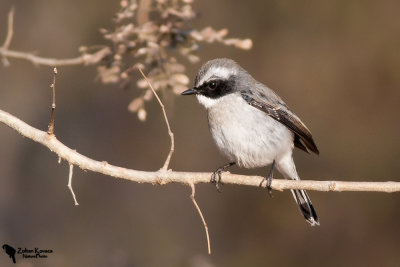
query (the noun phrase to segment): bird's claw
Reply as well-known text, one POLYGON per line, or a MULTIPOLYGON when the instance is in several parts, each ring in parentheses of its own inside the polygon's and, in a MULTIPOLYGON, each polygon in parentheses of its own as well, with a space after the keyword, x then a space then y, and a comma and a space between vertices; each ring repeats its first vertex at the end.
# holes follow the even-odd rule
POLYGON ((235 162, 231 162, 223 166, 218 168, 217 170, 212 173, 210 182, 213 183, 215 183, 216 188, 219 193, 221 193, 220 185, 223 185, 222 181, 221 183, 222 172, 225 172, 227 169, 229 167, 236 164, 235 162), (218 175, 218 179, 217 177, 218 175))
POLYGON ((270 177, 267 177, 266 181, 267 183, 266 187, 269 195, 272 199, 273 196, 272 192, 272 188, 271 186, 273 177, 272 176, 268 176, 270 177))
POLYGON ((275 161, 273 161, 270 171, 267 177, 264 177, 260 183, 260 185, 258 186, 262 187, 263 182, 266 181, 266 187, 268 191, 268 193, 271 198, 273 197, 272 192, 272 188, 271 186, 273 178, 273 173, 275 166, 275 161))
POLYGON ((271 176, 267 176, 269 177, 264 177, 261 181, 259 185, 259 187, 263 187, 263 183, 266 182, 266 186, 268 193, 268 194, 272 199, 273 195, 272 192, 272 188, 271 186, 273 177, 271 176))
POLYGON ((222 168, 218 168, 215 172, 214 171, 211 177, 211 181, 210 182, 214 184, 215 184, 217 190, 220 194, 222 192, 221 189, 220 185, 223 185, 221 181, 221 174, 223 170, 220 169, 222 168), (218 179, 217 177, 218 175, 218 179))

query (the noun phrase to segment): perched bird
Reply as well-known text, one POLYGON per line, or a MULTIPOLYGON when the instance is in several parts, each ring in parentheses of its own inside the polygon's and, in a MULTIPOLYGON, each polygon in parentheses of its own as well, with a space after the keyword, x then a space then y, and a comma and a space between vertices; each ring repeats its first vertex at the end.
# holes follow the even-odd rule
MULTIPOLYGON (((266 166, 272 164, 269 174, 260 184, 266 180, 269 193, 274 167, 287 179, 300 180, 292 157, 292 151, 295 146, 307 152, 311 151, 319 155, 317 147, 313 140, 311 133, 301 120, 296 116, 276 93, 263 84, 256 81, 250 74, 231 59, 222 58, 209 61, 201 67, 195 79, 194 87, 183 92, 182 95, 196 95, 198 101, 207 109, 209 126, 212 136, 219 150, 229 158, 229 163, 217 169, 213 174, 211 179, 217 186, 221 179, 221 173, 236 163, 239 167, 252 168, 266 166)), ((305 190, 291 190, 301 212, 305 218, 312 226, 319 225, 318 216, 305 190)))
POLYGON ((16 250, 12 247, 6 244, 5 243, 2 247, 6 254, 8 254, 11 259, 12 259, 13 263, 16 263, 15 254, 16 254, 16 250))

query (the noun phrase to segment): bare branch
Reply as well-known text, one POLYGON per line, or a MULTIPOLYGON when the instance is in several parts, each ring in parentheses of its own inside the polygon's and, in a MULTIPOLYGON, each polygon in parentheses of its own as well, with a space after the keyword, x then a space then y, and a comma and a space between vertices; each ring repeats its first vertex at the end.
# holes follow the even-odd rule
POLYGON ((15 51, 4 49, 2 46, 0 49, 0 55, 4 57, 11 58, 23 59, 29 61, 35 65, 58 66, 84 65, 92 65, 97 63, 103 59, 106 55, 110 54, 110 48, 106 47, 92 54, 84 54, 78 57, 74 58, 65 59, 47 58, 39 57, 31 53, 15 51))
POLYGON ((143 72, 141 68, 139 67, 138 69, 148 84, 156 98, 160 105, 162 109, 165 121, 168 129, 168 133, 170 137, 171 141, 171 145, 169 153, 162 168, 162 170, 168 170, 168 168, 172 155, 174 151, 174 135, 172 131, 171 130, 169 122, 166 114, 165 107, 150 82, 146 76, 143 72))
POLYGON ((51 85, 50 86, 52 89, 52 99, 51 114, 50 123, 49 121, 48 129, 47 133, 50 135, 53 135, 54 133, 55 115, 56 102, 55 104, 56 99, 55 94, 56 76, 58 72, 56 67, 53 70, 53 81, 51 85))
POLYGON ((13 35, 13 27, 14 21, 15 7, 12 7, 8 15, 8 26, 7 35, 4 43, 2 47, 3 48, 7 50, 9 48, 13 35))
POLYGON ((8 15, 8 21, 7 34, 4 43, 0 48, 0 54, 3 58, 3 64, 8 67, 10 64, 7 58, 12 58, 23 59, 31 62, 35 65, 59 66, 78 65, 92 65, 100 62, 103 58, 111 53, 111 49, 109 47, 105 47, 92 54, 85 53, 80 56, 75 58, 63 59, 47 58, 39 57, 32 53, 24 52, 9 50, 14 31, 14 19, 15 9, 16 8, 12 7, 8 15))
POLYGON ((190 197, 198 212, 200 216, 204 226, 206 234, 208 250, 208 253, 210 256, 211 252, 210 239, 208 229, 208 227, 205 220, 201 210, 195 199, 195 186, 192 182, 190 185, 192 190, 190 197))
MULTIPOLYGON (((15 7, 12 7, 8 15, 8 28, 6 38, 2 47, 2 49, 7 50, 8 50, 9 47, 13 36, 13 27, 14 21, 15 7)), ((6 57, 3 57, 3 63, 6 67, 10 65, 10 64, 6 57)))
MULTIPOLYGON (((84 170, 88 170, 117 178, 120 178, 140 183, 149 183, 161 185, 174 182, 188 185, 200 183, 210 183, 211 173, 181 172, 161 170, 153 172, 149 172, 129 169, 111 165, 106 162, 96 161, 85 156, 66 146, 58 140, 54 135, 50 135, 29 125, 5 111, 0 110, 0 121, 24 136, 47 147, 61 158, 65 160, 69 163, 77 166, 84 170)), ((276 190, 293 189, 300 189, 320 191, 333 191, 337 192, 344 191, 351 191, 390 192, 400 192, 400 182, 359 182, 331 181, 291 180, 274 179, 271 184, 272 189, 276 190)), ((228 173, 223 173, 223 180, 224 184, 232 184, 259 187, 261 181, 264 177, 256 176, 239 175, 228 173)))
POLYGON ((68 183, 67 185, 72 195, 74 200, 74 204, 77 206, 80 204, 78 203, 74 192, 72 187, 72 183, 73 169, 74 165, 73 164, 69 164, 69 176, 68 183))

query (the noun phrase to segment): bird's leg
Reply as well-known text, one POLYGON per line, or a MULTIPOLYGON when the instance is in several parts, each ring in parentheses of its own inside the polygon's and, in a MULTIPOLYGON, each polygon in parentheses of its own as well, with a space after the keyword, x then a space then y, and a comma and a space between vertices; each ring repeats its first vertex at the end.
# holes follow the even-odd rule
POLYGON ((263 179, 260 183, 260 188, 265 180, 266 182, 266 187, 268 191, 269 196, 272 197, 272 190, 271 185, 273 177, 273 173, 275 166, 275 160, 274 160, 271 166, 270 172, 269 172, 268 176, 263 179))
POLYGON ((229 167, 236 164, 235 162, 231 162, 227 164, 218 168, 217 170, 212 173, 211 178, 211 183, 215 183, 217 190, 217 191, 221 193, 220 187, 221 181, 221 173, 226 171, 229 167), (218 175, 218 179, 217 177, 218 175))

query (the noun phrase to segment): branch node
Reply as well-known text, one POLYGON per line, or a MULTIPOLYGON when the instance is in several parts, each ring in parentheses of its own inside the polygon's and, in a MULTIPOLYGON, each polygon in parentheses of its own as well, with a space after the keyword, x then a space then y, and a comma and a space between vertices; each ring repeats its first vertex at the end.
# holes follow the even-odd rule
POLYGON ((329 186, 329 191, 335 191, 336 185, 336 183, 334 182, 330 182, 328 188, 329 186))

